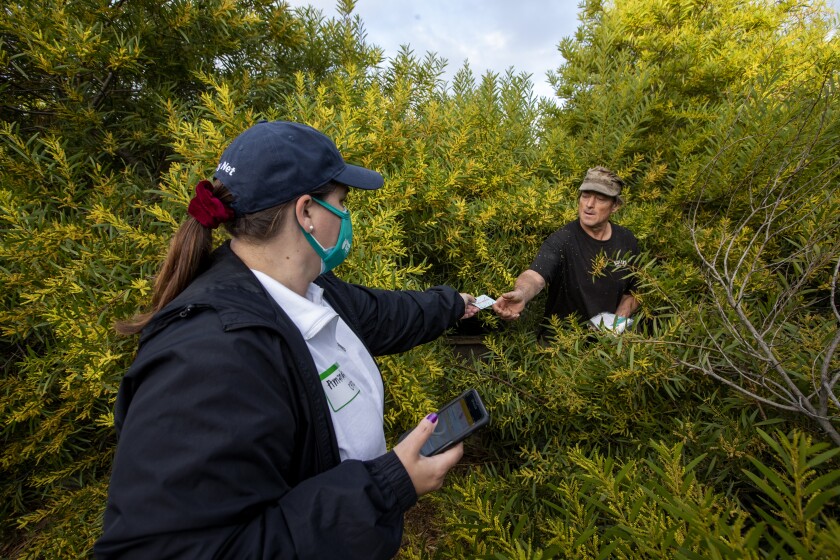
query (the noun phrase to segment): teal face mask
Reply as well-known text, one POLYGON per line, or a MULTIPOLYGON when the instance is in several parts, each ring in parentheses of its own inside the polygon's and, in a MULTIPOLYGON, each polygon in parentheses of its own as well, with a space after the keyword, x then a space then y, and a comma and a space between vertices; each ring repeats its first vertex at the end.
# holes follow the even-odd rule
POLYGON ((349 210, 342 211, 323 201, 312 196, 312 200, 327 209, 334 214, 341 218, 340 230, 336 241, 336 245, 330 248, 326 249, 308 232, 299 225, 306 239, 321 259, 321 274, 328 272, 343 262, 349 253, 352 245, 352 225, 349 210))

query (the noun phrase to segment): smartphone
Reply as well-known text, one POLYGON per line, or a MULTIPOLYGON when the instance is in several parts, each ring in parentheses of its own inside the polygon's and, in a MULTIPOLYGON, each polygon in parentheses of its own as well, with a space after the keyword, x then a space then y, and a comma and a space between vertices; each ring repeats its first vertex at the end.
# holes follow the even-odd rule
MULTIPOLYGON (((490 419, 489 415, 476 389, 469 389, 439 410, 434 432, 421 449, 421 455, 430 456, 443 452, 464 439, 480 428, 488 424, 490 419)), ((411 432, 410 431, 400 436, 400 441, 411 432)))

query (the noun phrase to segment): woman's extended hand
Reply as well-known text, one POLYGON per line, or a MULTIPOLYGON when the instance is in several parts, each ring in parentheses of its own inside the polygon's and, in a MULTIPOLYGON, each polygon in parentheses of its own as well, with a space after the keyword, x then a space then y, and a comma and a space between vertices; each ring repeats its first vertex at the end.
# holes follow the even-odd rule
POLYGON ((433 433, 437 419, 437 415, 433 413, 428 416, 398 444, 393 449, 411 478, 413 484, 418 497, 438 489, 442 486, 446 474, 461 458, 463 454, 463 443, 459 443, 446 451, 437 455, 427 457, 420 455, 421 448, 433 433))
POLYGON ((461 319, 468 319, 472 317, 478 313, 479 309, 478 307, 474 305, 476 299, 473 295, 465 293, 460 294, 464 301, 465 305, 465 311, 461 319))

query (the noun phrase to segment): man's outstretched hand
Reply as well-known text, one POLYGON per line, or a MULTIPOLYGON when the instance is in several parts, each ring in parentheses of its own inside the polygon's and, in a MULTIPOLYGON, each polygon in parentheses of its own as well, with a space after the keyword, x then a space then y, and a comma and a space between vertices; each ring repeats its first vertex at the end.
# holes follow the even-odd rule
POLYGON ((510 321, 518 319, 526 304, 522 290, 516 290, 502 294, 491 307, 502 319, 510 321))

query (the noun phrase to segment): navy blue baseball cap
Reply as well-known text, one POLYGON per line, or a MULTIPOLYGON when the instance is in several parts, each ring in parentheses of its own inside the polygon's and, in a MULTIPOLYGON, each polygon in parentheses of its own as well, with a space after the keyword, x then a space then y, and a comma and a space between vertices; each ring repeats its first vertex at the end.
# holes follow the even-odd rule
POLYGON ((373 190, 383 187, 384 179, 378 172, 346 163, 332 140, 322 133, 307 125, 285 121, 260 121, 243 132, 233 140, 223 153, 214 176, 225 185, 234 197, 232 207, 237 215, 249 214, 281 204, 313 191, 333 181, 358 189, 373 190))

